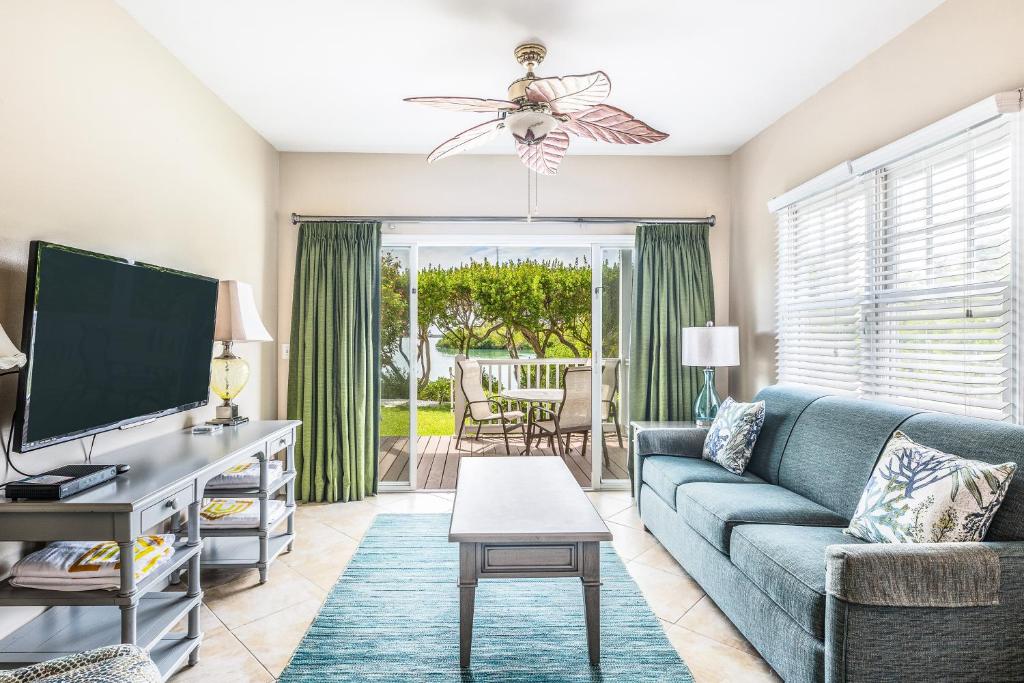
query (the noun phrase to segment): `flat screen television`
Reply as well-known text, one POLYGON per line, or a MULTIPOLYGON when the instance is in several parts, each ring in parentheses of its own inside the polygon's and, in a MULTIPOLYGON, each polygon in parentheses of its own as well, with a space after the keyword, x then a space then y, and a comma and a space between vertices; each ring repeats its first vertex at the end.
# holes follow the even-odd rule
POLYGON ((209 383, 218 290, 217 279, 36 240, 30 248, 22 347, 29 359, 20 376, 14 430, 15 448, 25 452, 204 405, 209 401, 209 383))

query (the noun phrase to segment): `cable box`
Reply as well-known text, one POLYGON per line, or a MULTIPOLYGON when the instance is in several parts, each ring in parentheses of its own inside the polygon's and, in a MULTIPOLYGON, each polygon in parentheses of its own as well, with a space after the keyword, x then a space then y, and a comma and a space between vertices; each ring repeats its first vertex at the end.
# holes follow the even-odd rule
POLYGON ((101 465, 79 464, 77 465, 67 465, 21 480, 9 482, 5 487, 5 496, 11 499, 56 500, 63 499, 115 478, 117 474, 117 465, 101 465))

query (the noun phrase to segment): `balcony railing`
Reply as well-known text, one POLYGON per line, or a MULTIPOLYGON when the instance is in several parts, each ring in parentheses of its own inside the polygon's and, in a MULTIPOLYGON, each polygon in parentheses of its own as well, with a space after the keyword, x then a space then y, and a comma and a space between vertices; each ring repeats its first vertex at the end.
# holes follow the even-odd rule
MULTIPOLYGON (((479 363, 485 391, 490 395, 498 396, 503 389, 561 388, 565 368, 591 365, 591 358, 473 358, 479 363)), ((617 358, 603 358, 603 365, 606 371, 614 365, 614 375, 609 377, 607 372, 602 373, 602 397, 614 401, 618 406, 622 405, 625 388, 626 369, 629 361, 617 358)), ((464 414, 465 402, 460 389, 461 375, 458 362, 468 357, 460 354, 456 356, 452 371, 452 404, 456 422, 464 414)), ((483 431, 487 432, 498 429, 498 425, 485 425, 483 431)))

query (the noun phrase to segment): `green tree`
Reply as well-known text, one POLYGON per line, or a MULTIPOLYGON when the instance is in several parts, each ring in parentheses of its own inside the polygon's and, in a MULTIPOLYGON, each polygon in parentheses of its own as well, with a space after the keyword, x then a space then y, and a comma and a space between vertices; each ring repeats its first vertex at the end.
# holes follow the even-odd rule
POLYGON ((620 306, 620 264, 606 261, 602 265, 602 285, 603 289, 601 297, 602 313, 602 356, 607 357, 618 357, 619 353, 620 306))
POLYGON ((569 265, 554 261, 523 260, 499 265, 487 264, 478 272, 475 281, 475 294, 486 319, 503 322, 507 349, 513 357, 517 357, 518 341, 525 342, 539 358, 555 355, 578 356, 590 347, 590 270, 586 263, 569 265))
POLYGON ((408 271, 394 254, 382 251, 381 260, 381 356, 382 369, 387 373, 393 375, 397 381, 408 377, 409 359, 402 345, 402 341, 407 335, 409 312, 409 301, 408 297, 409 281, 408 271))
POLYGON ((446 345, 464 354, 491 336, 502 326, 501 322, 486 317, 476 294, 476 287, 486 263, 474 262, 464 266, 448 268, 432 267, 421 270, 418 279, 419 299, 418 320, 421 367, 421 382, 430 374, 429 355, 429 336, 431 329, 436 328, 441 334, 446 345))
MULTIPOLYGON (((494 263, 486 260, 448 268, 430 267, 421 270, 418 279, 417 355, 421 390, 425 389, 430 375, 430 335, 440 333, 442 346, 467 355, 470 349, 503 345, 512 358, 518 357, 520 347, 528 347, 538 357, 589 357, 592 335, 591 302, 591 268, 585 259, 570 263, 527 259, 514 262, 494 263)), ((383 365, 392 372, 407 377, 409 361, 400 341, 406 336, 408 276, 397 259, 389 255, 382 258, 382 337, 383 365)), ((606 355, 616 355, 618 342, 618 264, 604 263, 603 329, 606 355)))

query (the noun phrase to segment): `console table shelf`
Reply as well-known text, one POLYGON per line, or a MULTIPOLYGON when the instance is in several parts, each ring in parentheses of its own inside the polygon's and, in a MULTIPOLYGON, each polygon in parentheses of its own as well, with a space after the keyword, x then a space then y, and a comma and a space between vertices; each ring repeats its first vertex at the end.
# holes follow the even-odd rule
MULTIPOLYGON (((248 537, 229 537, 207 538, 204 542, 204 548, 201 562, 207 566, 216 566, 232 568, 260 568, 259 547, 248 537)), ((271 562, 287 548, 294 540, 294 535, 286 532, 276 532, 270 534, 267 540, 267 563, 271 562)))
MULTIPOLYGON (((272 531, 278 527, 283 523, 287 522, 291 516, 295 514, 296 506, 285 506, 285 513, 278 519, 268 525, 266 531, 262 530, 257 527, 243 528, 210 528, 202 529, 201 533, 207 544, 211 538, 227 537, 253 537, 270 536, 272 531)), ((212 565, 207 564, 208 567, 212 565)))
POLYGON ((290 551, 294 537, 294 516, 296 509, 294 486, 296 475, 294 456, 294 432, 269 440, 267 450, 253 454, 259 465, 260 484, 256 487, 244 488, 226 488, 208 487, 204 492, 204 498, 255 498, 259 506, 259 520, 257 526, 248 528, 227 528, 205 527, 200 518, 200 534, 206 540, 207 548, 202 560, 207 567, 256 568, 259 572, 259 580, 261 584, 266 582, 271 564, 282 551, 290 551), (269 519, 269 501, 283 490, 285 499, 285 513, 272 523, 269 519), (282 475, 273 481, 269 480, 269 463, 276 453, 283 449, 285 453, 282 475), (281 533, 274 532, 284 522, 287 531, 281 533), (214 546, 214 539, 219 539, 214 546))
POLYGON ((238 498, 242 497, 249 498, 259 498, 264 495, 271 497, 284 486, 294 481, 297 472, 293 471, 284 471, 281 476, 269 484, 266 494, 261 493, 259 487, 240 488, 227 488, 207 487, 204 494, 205 498, 238 498))
POLYGON ((200 644, 201 564, 209 559, 214 565, 259 568, 264 579, 267 565, 294 540, 294 440, 299 421, 252 421, 211 435, 194 435, 183 431, 158 437, 93 458, 94 463, 130 465, 131 469, 113 480, 60 501, 0 501, 0 541, 40 542, 113 540, 121 547, 120 588, 112 591, 57 591, 15 587, 8 581, 0 582, 0 606, 38 606, 50 608, 0 641, 0 668, 30 664, 96 647, 120 643, 136 644, 148 651, 166 681, 184 662, 197 663, 200 644), (264 521, 269 497, 284 488, 289 512, 281 517, 288 529, 281 533, 263 523, 255 536, 201 539, 200 513, 206 485, 217 475, 254 457, 263 464, 258 496, 264 521), (172 559, 137 583, 134 574, 134 546, 137 538, 160 524, 179 528, 181 515, 187 511, 186 537, 178 537, 172 559), (267 458, 286 448, 288 466, 280 479, 267 485, 267 458), (184 590, 163 590, 183 572, 188 573, 184 590), (185 633, 171 629, 185 619, 185 633))
MULTIPOLYGON (((143 597, 155 589, 163 588, 168 577, 174 572, 180 569, 194 556, 201 552, 202 544, 188 545, 187 541, 181 540, 175 544, 175 553, 171 559, 137 584, 135 594, 131 596, 121 596, 115 591, 100 590, 80 591, 64 591, 39 589, 15 586, 11 584, 9 579, 0 583, 0 605, 7 606, 111 606, 130 605, 133 599, 143 597)), ((4 651, 5 640, 0 642, 0 652, 4 651)))
MULTIPOLYGON (((120 617, 117 609, 80 606, 60 606, 47 610, 0 643, 0 662, 24 663, 41 661, 111 644, 120 640, 120 617)), ((172 627, 201 603, 201 596, 189 596, 186 592, 168 591, 147 593, 138 603, 136 644, 150 652, 166 639, 175 641, 183 655, 199 646, 201 637, 189 639, 183 634, 168 635, 172 627)), ((171 671, 161 667, 161 673, 167 676, 171 671)))

